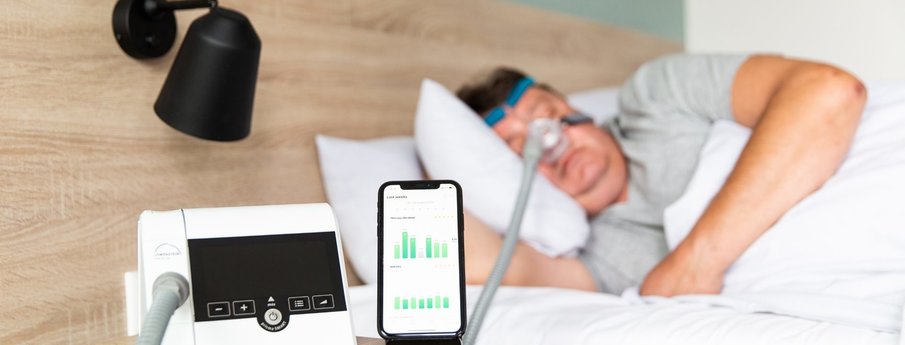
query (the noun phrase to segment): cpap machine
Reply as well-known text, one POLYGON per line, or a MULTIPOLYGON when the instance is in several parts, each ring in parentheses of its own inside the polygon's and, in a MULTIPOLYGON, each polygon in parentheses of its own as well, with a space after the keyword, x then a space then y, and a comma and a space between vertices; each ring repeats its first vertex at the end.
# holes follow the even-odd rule
POLYGON ((190 209, 160 212, 147 210, 141 214, 138 226, 138 273, 130 285, 127 273, 127 290, 131 284, 137 289, 126 294, 134 296, 130 316, 130 325, 143 324, 137 344, 186 344, 213 345, 242 344, 355 344, 348 304, 347 285, 341 242, 333 212, 327 204, 288 205, 190 209))

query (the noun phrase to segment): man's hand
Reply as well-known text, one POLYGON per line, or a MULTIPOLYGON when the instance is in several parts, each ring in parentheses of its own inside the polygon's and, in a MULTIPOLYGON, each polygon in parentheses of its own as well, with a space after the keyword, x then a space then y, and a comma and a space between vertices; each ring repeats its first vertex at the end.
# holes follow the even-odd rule
POLYGON ((706 260, 705 256, 694 253, 694 249, 688 249, 689 247, 680 245, 675 251, 671 253, 652 270, 645 279, 639 292, 643 295, 652 295, 668 297, 679 295, 696 294, 719 294, 722 287, 725 269, 721 268, 706 260))

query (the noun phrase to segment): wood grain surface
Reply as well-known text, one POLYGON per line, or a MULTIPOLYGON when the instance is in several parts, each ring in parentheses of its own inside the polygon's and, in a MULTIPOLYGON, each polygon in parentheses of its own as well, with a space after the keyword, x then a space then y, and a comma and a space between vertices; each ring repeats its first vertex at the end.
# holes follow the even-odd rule
MULTIPOLYGON (((127 344, 133 340, 125 335, 123 272, 136 270, 136 220, 141 210, 265 204, 322 202, 324 197, 313 138, 316 133, 355 138, 410 134, 420 80, 428 76, 452 88, 484 69, 501 64, 517 66, 567 92, 590 87, 618 84, 646 59, 680 49, 667 41, 509 3, 459 0, 410 1, 396 0, 222 0, 221 5, 239 10, 250 18, 263 43, 251 137, 236 143, 216 143, 191 138, 166 126, 151 109, 178 47, 161 59, 137 62, 123 53, 112 36, 111 19, 114 0, 13 0, 0 7, 0 310, 0 344, 127 344)), ((202 9, 179 12, 180 37, 202 9)))

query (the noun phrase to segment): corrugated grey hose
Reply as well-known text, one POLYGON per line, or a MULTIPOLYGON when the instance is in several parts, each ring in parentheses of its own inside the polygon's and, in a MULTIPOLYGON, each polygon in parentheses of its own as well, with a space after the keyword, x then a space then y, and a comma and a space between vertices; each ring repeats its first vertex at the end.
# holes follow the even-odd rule
POLYGON ((469 321, 464 336, 464 345, 474 345, 485 315, 490 306, 494 295, 502 280, 507 270, 518 241, 518 235, 538 163, 544 151, 541 135, 545 133, 534 133, 538 131, 532 122, 532 129, 527 138, 523 148, 524 167, 519 192, 509 225, 506 231, 502 248, 490 275, 487 280, 469 321))
POLYGON ((146 316, 138 337, 136 341, 136 345, 160 345, 163 338, 170 319, 174 312, 187 300, 189 293, 189 284, 185 277, 177 273, 171 272, 166 272, 158 277, 155 281, 152 288, 152 303, 146 316))

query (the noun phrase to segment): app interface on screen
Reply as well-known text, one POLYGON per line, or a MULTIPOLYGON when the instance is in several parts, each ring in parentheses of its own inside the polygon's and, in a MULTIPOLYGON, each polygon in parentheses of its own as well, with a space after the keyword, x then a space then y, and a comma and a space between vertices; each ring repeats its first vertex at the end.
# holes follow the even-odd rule
POLYGON ((412 189, 404 190, 398 185, 386 187, 384 191, 383 210, 384 247, 383 262, 383 325, 386 332, 391 334, 456 332, 460 327, 460 299, 459 292, 457 196, 455 187, 450 184, 441 184, 439 189, 412 189))

